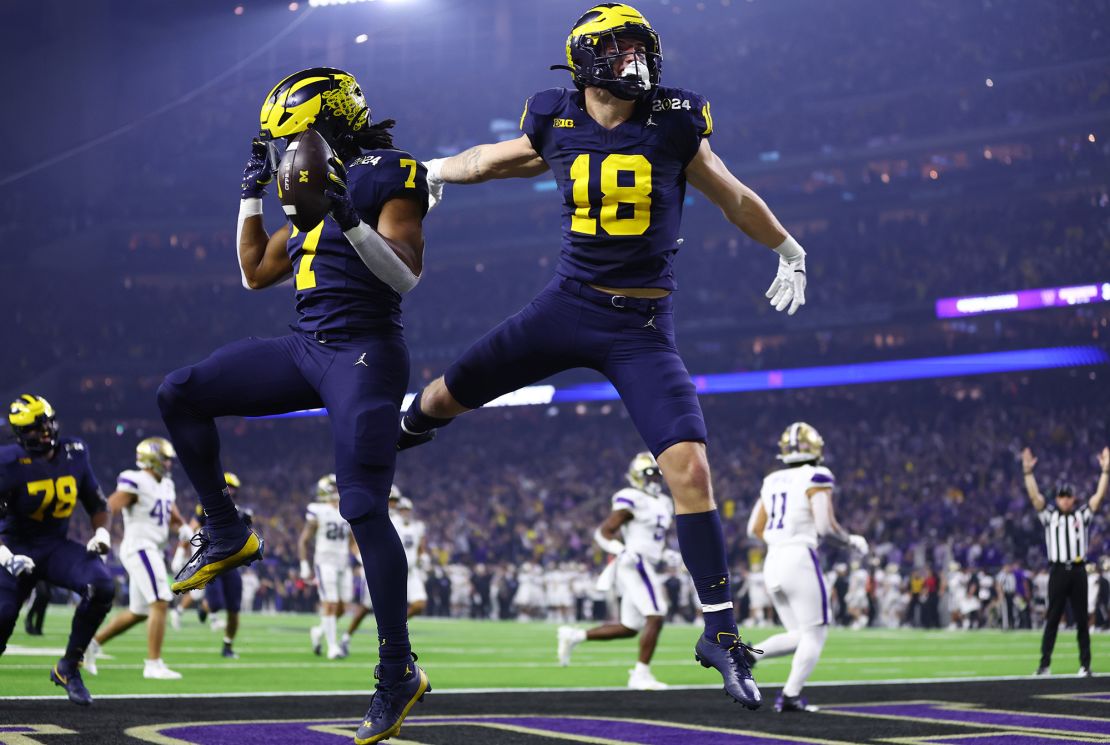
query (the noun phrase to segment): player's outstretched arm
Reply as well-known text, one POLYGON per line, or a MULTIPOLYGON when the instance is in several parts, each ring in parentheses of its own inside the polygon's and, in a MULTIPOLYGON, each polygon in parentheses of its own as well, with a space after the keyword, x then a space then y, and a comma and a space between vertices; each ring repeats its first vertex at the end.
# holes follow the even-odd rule
POLYGON ((478 183, 493 179, 536 176, 547 170, 547 165, 536 151, 527 135, 497 143, 477 145, 453 156, 427 161, 429 187, 432 188, 433 182, 463 184, 478 183))
POLYGON ((1045 499, 1041 494, 1037 485, 1033 470, 1037 462, 1037 458, 1032 453, 1029 447, 1025 447, 1021 454, 1024 485, 1030 500, 1035 509, 1039 512, 1045 509, 1045 499))
POLYGON ((712 150, 707 139, 703 139, 696 154, 686 168, 687 180, 722 210, 727 219, 751 238, 779 254, 779 267, 774 281, 766 294, 777 311, 785 310, 792 316, 805 301, 806 275, 805 262, 806 252, 786 230, 763 200, 751 189, 738 180, 712 150))
POLYGON ((1098 456, 1098 461, 1100 468, 1100 475, 1096 491, 1094 495, 1089 502, 1089 508, 1093 511, 1097 511, 1105 497, 1110 486, 1110 447, 1104 447, 1098 456))

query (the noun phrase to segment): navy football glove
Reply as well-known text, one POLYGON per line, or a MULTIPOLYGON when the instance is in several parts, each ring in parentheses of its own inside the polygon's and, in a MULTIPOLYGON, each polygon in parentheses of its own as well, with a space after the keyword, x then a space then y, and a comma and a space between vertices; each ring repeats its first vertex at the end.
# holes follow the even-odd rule
POLYGON ((251 155, 243 172, 241 188, 241 199, 260 198, 265 195, 265 188, 273 179, 273 169, 267 145, 256 137, 252 140, 251 155))
POLYGON ((329 186, 325 188, 325 196, 330 200, 332 205, 330 214, 344 233, 358 226, 361 220, 352 202, 346 181, 346 170, 342 162, 334 157, 328 160, 334 170, 328 173, 329 186))

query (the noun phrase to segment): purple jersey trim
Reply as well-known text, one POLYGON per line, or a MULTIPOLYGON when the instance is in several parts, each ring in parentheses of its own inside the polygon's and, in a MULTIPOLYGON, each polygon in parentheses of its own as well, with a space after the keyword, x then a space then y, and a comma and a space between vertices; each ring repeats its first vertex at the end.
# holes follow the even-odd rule
POLYGON ((131 480, 126 478, 121 477, 117 479, 117 484, 122 485, 127 485, 137 489, 139 488, 137 483, 131 480))
POLYGON ((818 484, 830 484, 834 483, 834 478, 830 475, 819 473, 814 473, 811 478, 811 483, 818 484))
POLYGON ((647 589, 648 593, 653 605, 654 610, 658 612, 659 608, 654 589, 644 566, 642 557, 637 557, 637 569, 647 589))
POLYGON ((821 593, 822 605, 822 616, 823 620, 822 625, 829 625, 828 607, 828 598, 823 575, 820 569, 819 561, 816 552, 810 547, 809 552, 812 559, 821 593))
POLYGON ((623 497, 618 497, 613 500, 614 504, 619 502, 627 504, 631 507, 635 508, 635 502, 629 498, 623 497))
POLYGON ((161 599, 158 593, 158 584, 151 564, 146 554, 145 550, 140 550, 139 553, 141 559, 147 571, 151 581, 156 600, 161 600, 161 599))

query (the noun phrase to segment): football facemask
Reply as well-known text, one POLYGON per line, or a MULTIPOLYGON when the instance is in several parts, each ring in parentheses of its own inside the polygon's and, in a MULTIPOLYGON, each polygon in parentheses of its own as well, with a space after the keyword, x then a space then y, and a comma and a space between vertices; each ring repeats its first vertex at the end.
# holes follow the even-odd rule
POLYGON ((176 457, 176 453, 172 445, 167 439, 160 437, 153 437, 142 440, 136 447, 136 465, 141 469, 148 469, 160 477, 165 476, 172 468, 173 461, 176 457))
POLYGON ((33 455, 40 455, 48 453, 58 445, 58 426, 56 422, 54 409, 45 398, 31 394, 23 394, 10 404, 8 419, 10 425, 17 440, 24 450, 33 455))
POLYGON ((641 13, 629 5, 605 2, 592 8, 577 20, 566 42, 567 66, 553 66, 552 69, 569 69, 577 86, 602 88, 624 100, 635 100, 642 97, 659 84, 662 66, 662 55, 659 37, 641 13), (643 51, 631 51, 630 42, 642 43, 643 51), (627 56, 627 60, 618 75, 614 68, 627 56))

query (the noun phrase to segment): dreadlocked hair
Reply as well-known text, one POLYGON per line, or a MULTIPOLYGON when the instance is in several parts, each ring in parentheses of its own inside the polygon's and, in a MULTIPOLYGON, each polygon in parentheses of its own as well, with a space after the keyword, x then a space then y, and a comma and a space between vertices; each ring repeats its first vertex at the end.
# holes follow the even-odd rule
POLYGON ((396 122, 392 119, 387 119, 374 124, 370 125, 365 132, 358 135, 358 145, 364 149, 394 149, 392 134, 389 130, 395 126, 396 122))

